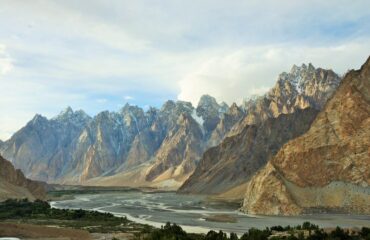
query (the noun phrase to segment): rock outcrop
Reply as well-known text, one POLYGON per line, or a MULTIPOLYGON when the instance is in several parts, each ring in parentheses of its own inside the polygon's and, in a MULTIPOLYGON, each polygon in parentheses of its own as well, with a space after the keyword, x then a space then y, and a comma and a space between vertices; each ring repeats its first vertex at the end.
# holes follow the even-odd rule
POLYGON ((294 65, 289 73, 285 72, 280 74, 274 87, 269 92, 262 96, 253 98, 243 103, 246 115, 243 119, 236 124, 228 134, 228 136, 231 136, 241 132, 248 125, 255 124, 257 123, 273 117, 277 117, 281 114, 286 114, 295 112, 298 109, 304 109, 309 107, 320 110, 330 97, 339 85, 341 78, 333 71, 320 68, 316 68, 310 63, 307 67, 306 63, 299 67, 294 65))
POLYGON ((7 141, 2 145, 0 153, 7 159, 10 160, 15 167, 20 170, 29 178, 42 181, 48 181, 59 178, 63 174, 74 151, 74 146, 83 129, 91 119, 82 111, 73 112, 71 108, 68 107, 57 116, 50 120, 38 114, 24 127, 17 132, 7 141))
POLYGON ((308 132, 284 145, 275 156, 261 171, 252 178, 248 184, 242 209, 245 212, 255 214, 280 215, 294 215, 315 210, 326 211, 338 211, 365 214, 370 214, 370 95, 370 57, 360 70, 353 70, 348 73, 335 93, 315 119, 308 132))
POLYGON ((307 67, 304 63, 301 67, 293 66, 290 72, 280 74, 274 87, 265 95, 244 102, 244 110, 235 105, 232 106, 213 132, 209 142, 221 143, 205 152, 195 171, 178 191, 185 193, 218 194, 244 183, 274 155, 288 141, 302 134, 307 131, 317 113, 339 85, 341 78, 331 70, 326 70, 319 68, 315 69, 310 63, 307 67))
POLYGON ((257 124, 246 126, 243 131, 236 135, 226 138, 221 144, 206 151, 192 176, 180 187, 179 192, 186 193, 194 193, 211 194, 220 193, 245 182, 270 159, 288 141, 302 134, 308 130, 318 111, 314 109, 308 108, 304 110, 299 110, 290 114, 282 114, 276 118, 270 118, 257 124))
MULTIPOLYGON (((195 110, 191 103, 182 101, 167 101, 161 109, 150 108, 147 112, 136 106, 125 105, 120 112, 112 112, 104 111, 92 118, 80 111, 75 112, 69 107, 56 117, 50 120, 38 114, 23 128, 13 135, 11 139, 2 144, 0 152, 10 159, 16 167, 22 169, 26 175, 34 179, 55 183, 76 184, 83 184, 99 177, 103 178, 129 172, 133 169, 141 169, 143 178, 142 184, 149 185, 151 181, 174 179, 182 183, 194 170, 206 145, 207 139, 204 135, 204 128, 210 129, 209 120, 215 118, 214 112, 221 108, 213 98, 207 96, 202 98, 199 108, 202 115, 197 115, 195 110), (208 123, 203 126, 203 121, 208 123), (208 115, 206 111, 211 111, 208 115)), ((115 185, 120 185, 118 180, 115 185)), ((123 183, 125 179, 120 179, 123 183)))
POLYGON ((230 131, 234 125, 242 119, 245 115, 245 113, 241 107, 240 107, 235 103, 233 103, 227 111, 223 114, 222 115, 217 125, 213 131, 207 143, 207 147, 211 147, 216 146, 221 142, 230 131))
POLYGON ((45 188, 45 184, 40 182, 32 181, 24 177, 23 173, 19 170, 16 170, 11 163, 0 156, 0 201, 12 198, 28 198, 29 200, 42 199, 46 198, 45 188))

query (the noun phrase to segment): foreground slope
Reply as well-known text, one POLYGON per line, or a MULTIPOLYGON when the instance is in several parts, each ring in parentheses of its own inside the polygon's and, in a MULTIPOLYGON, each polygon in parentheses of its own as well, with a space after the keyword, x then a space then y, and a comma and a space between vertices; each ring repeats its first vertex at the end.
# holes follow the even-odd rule
POLYGON ((248 184, 242 209, 247 213, 273 215, 277 214, 288 215, 294 215, 316 209, 332 211, 336 210, 366 214, 370 214, 370 81, 370 57, 360 70, 348 73, 336 92, 316 118, 308 132, 286 144, 277 154, 258 174, 254 176, 248 184))
POLYGON ((23 173, 19 170, 16 170, 11 163, 0 156, 0 201, 5 200, 11 198, 27 198, 31 200, 37 199, 41 199, 45 198, 45 193, 44 184, 40 183, 41 182, 32 181, 24 177, 23 173))

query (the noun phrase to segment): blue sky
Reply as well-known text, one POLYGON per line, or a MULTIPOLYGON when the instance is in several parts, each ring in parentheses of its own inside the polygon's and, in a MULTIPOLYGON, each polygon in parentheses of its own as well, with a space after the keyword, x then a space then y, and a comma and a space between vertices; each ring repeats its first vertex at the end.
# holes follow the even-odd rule
POLYGON ((124 0, 110 1, 83 0, 77 1, 54 1, 0 0, 0 83, 1 89, 0 108, 3 114, 0 118, 0 139, 7 139, 37 113, 52 117, 67 106, 77 109, 83 109, 91 115, 103 110, 117 110, 127 102, 144 107, 150 105, 159 107, 166 99, 182 99, 196 104, 201 94, 209 94, 226 103, 239 102, 253 94, 262 94, 272 86, 280 72, 289 70, 292 65, 311 62, 318 67, 331 68, 339 73, 360 66, 370 54, 370 1, 358 0, 299 1, 295 0, 266 1, 212 0, 188 1, 171 0, 133 1, 124 0))

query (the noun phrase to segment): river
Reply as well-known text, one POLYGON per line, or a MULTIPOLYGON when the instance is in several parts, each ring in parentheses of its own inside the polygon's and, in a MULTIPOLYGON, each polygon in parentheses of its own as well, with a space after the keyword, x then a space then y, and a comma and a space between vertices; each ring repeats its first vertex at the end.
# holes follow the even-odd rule
POLYGON ((278 225, 284 226, 289 225, 293 226, 301 224, 305 221, 309 221, 322 227, 334 227, 338 226, 345 227, 370 227, 370 216, 349 215, 341 214, 320 214, 290 217, 254 216, 244 214, 236 210, 236 206, 225 204, 205 201, 205 197, 196 195, 179 195, 173 192, 159 193, 148 193, 137 191, 130 191, 119 193, 88 194, 74 195, 75 199, 51 202, 52 207, 59 208, 94 210, 104 212, 109 212, 117 216, 125 216, 130 220, 140 223, 147 224, 157 227, 161 226, 168 221, 179 224, 188 232, 205 233, 212 229, 217 231, 220 230, 242 234, 252 227, 263 229, 263 228, 278 225), (225 220, 229 222, 217 222, 225 220))

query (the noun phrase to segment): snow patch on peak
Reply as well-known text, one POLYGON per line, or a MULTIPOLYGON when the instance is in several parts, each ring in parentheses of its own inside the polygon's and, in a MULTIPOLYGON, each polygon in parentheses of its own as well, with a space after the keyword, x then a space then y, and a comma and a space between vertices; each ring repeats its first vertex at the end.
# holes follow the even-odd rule
POLYGON ((73 109, 69 106, 67 107, 58 114, 55 118, 55 119, 64 117, 69 116, 70 116, 74 113, 73 109))
POLYGON ((195 109, 194 108, 191 114, 192 118, 202 127, 204 122, 204 119, 200 116, 198 116, 195 109))

